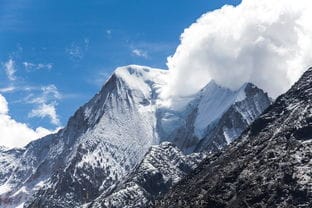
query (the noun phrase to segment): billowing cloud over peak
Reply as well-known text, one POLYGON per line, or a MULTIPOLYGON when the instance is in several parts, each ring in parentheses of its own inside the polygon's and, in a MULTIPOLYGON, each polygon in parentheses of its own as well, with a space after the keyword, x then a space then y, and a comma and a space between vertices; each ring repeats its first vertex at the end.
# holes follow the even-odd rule
POLYGON ((309 22, 312 18, 312 2, 307 0, 301 0, 295 1, 287 0, 283 1, 275 0, 243 0, 241 4, 235 7, 231 6, 225 6, 220 9, 204 14, 197 21, 184 31, 181 37, 181 43, 177 48, 175 54, 168 58, 167 64, 171 75, 169 86, 165 92, 165 96, 183 96, 192 94, 196 92, 204 86, 212 79, 219 84, 229 88, 236 89, 246 82, 251 82, 268 92, 274 97, 286 91, 312 63, 311 48, 312 50, 312 26, 309 22))

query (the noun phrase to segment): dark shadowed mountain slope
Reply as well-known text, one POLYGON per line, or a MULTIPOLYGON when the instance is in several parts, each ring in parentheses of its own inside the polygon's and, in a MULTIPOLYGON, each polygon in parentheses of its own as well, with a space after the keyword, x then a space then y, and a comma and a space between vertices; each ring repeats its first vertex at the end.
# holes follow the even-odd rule
POLYGON ((108 190, 95 200, 96 201, 89 206, 93 208, 102 207, 124 208, 145 207, 149 207, 153 201, 169 191, 173 184, 175 184, 197 167, 200 162, 205 158, 205 154, 195 153, 189 155, 185 155, 176 147, 170 143, 166 142, 153 146, 145 156, 143 160, 134 171, 130 174, 126 180, 121 182, 117 187, 112 190, 108 190))
POLYGON ((167 194, 159 207, 207 207, 216 208, 279 207, 287 208, 294 207, 312 207, 312 86, 312 68, 310 68, 294 86, 286 93, 278 98, 275 103, 268 108, 233 145, 226 149, 215 161, 205 160, 197 169, 184 179, 167 194))

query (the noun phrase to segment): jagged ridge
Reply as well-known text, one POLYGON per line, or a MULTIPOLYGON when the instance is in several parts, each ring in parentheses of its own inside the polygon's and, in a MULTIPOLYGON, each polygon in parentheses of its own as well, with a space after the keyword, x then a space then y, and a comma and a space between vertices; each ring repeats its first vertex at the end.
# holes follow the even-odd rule
POLYGON ((94 208, 99 207, 131 208, 136 207, 148 207, 155 202, 153 201, 166 193, 170 188, 193 170, 194 170, 206 155, 204 154, 195 153, 186 156, 176 147, 170 143, 164 142, 159 145, 153 146, 145 156, 143 160, 134 171, 130 174, 126 180, 122 182, 114 189, 103 193, 90 207, 94 208))
POLYGON ((255 121, 239 140, 229 147, 214 161, 206 160, 191 174, 174 187, 163 200, 163 204, 156 207, 187 207, 187 206, 224 208, 229 207, 233 208, 237 207, 311 207, 312 205, 312 129, 312 68, 310 68, 302 77, 287 93, 279 97, 274 104, 269 107, 262 116, 255 121))

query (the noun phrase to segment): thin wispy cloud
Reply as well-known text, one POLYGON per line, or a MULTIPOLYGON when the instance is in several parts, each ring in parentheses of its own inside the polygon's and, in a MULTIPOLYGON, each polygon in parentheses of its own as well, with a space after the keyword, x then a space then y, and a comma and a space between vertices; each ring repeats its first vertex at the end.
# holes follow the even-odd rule
MULTIPOLYGON (((6 75, 9 82, 8 86, 0 88, 0 93, 18 92, 22 92, 28 94, 25 98, 23 98, 19 101, 15 102, 24 102, 33 105, 32 110, 28 114, 28 118, 48 118, 50 121, 50 123, 56 126, 60 126, 61 124, 57 111, 56 106, 57 108, 58 103, 57 101, 61 100, 62 96, 59 92, 55 85, 50 85, 42 87, 34 86, 28 86, 27 83, 22 83, 17 79, 15 74, 16 72, 16 65, 17 65, 16 61, 10 58, 7 62, 3 63, 4 71, 6 75)), ((27 71, 32 71, 44 69, 49 70, 53 68, 53 64, 49 63, 47 64, 37 63, 37 64, 30 62, 24 62, 20 64, 22 64, 27 71)))
POLYGON ((29 118, 37 117, 42 118, 48 117, 49 118, 51 123, 57 126, 61 125, 60 124, 60 121, 58 116, 56 112, 56 107, 54 103, 47 104, 43 103, 40 103, 36 108, 31 110, 31 111, 28 115, 29 118))
POLYGON ((8 61, 3 64, 4 68, 6 74, 8 79, 11 81, 12 81, 16 80, 15 71, 16 73, 15 64, 15 63, 13 59, 9 59, 8 61))
POLYGON ((84 48, 85 50, 89 48, 90 40, 87 38, 85 38, 84 41, 84 48))
POLYGON ((135 42, 127 43, 127 46, 129 49, 132 57, 138 57, 149 61, 157 59, 158 56, 159 58, 159 55, 168 54, 168 56, 173 52, 176 46, 172 43, 160 42, 152 42, 138 41, 140 42, 135 42))
POLYGON ((133 55, 139 57, 148 58, 148 53, 147 52, 140 49, 133 49, 132 52, 133 55))
POLYGON ((66 48, 66 52, 70 57, 71 59, 75 60, 79 60, 83 58, 83 52, 81 47, 73 43, 72 43, 70 47, 66 48))
POLYGON ((74 61, 79 61, 84 58, 85 53, 88 49, 89 48, 90 40, 88 38, 84 38, 83 41, 77 42, 72 42, 69 47, 66 48, 65 51, 68 56, 69 54, 70 59, 74 61))
POLYGON ((25 66, 26 71, 27 71, 31 72, 29 71, 42 70, 51 70, 53 68, 53 64, 51 63, 44 64, 42 63, 34 64, 36 63, 27 62, 23 62, 24 68, 25 66))
POLYGON ((176 45, 175 43, 167 42, 152 42, 141 41, 137 42, 133 42, 130 44, 130 48, 135 49, 140 49, 144 51, 147 51, 152 54, 154 53, 167 52, 174 51, 175 47, 176 49, 176 45))
POLYGON ((60 99, 62 99, 62 95, 54 85, 51 85, 40 88, 41 92, 38 96, 33 93, 29 94, 25 99, 26 102, 30 104, 34 104, 34 107, 28 115, 29 118, 35 118, 33 117, 44 118, 48 118, 53 125, 59 126, 60 124, 59 116, 58 116, 56 108, 60 99))
POLYGON ((10 86, 8 87, 0 88, 0 93, 4 93, 13 92, 16 88, 14 86, 10 86))
POLYGON ((105 35, 107 39, 111 39, 112 37, 112 33, 114 32, 110 29, 108 29, 105 31, 105 35))

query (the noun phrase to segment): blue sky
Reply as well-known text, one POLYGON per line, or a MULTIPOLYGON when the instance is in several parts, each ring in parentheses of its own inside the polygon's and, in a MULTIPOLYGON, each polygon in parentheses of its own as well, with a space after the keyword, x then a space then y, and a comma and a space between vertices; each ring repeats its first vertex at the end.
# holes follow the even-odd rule
POLYGON ((101 0, 0 0, 0 92, 5 98, 9 104, 10 116, 19 122, 25 123, 34 128, 41 126, 51 129, 64 125, 77 108, 89 100, 100 88, 106 79, 116 67, 131 64, 146 65, 161 68, 166 68, 166 58, 173 54, 180 41, 179 36, 184 30, 205 12, 219 8, 226 4, 238 5, 240 0, 101 0), (57 118, 53 118, 53 109, 55 114, 57 118))

